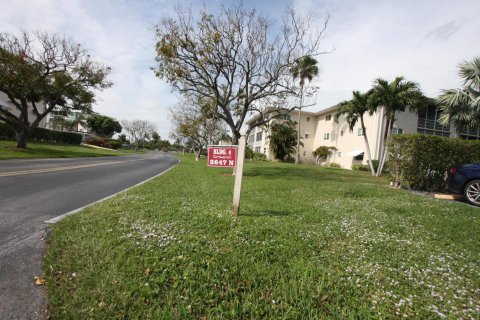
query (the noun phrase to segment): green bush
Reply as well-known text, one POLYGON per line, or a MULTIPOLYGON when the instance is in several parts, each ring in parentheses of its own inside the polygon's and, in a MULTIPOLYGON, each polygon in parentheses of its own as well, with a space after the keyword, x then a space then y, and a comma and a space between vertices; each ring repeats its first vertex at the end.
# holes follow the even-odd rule
POLYGON ((370 169, 369 165, 359 164, 353 164, 352 166, 352 170, 357 171, 370 171, 370 169))
POLYGON ((88 137, 86 141, 87 144, 93 145, 105 148, 113 149, 117 149, 121 147, 122 143, 117 140, 103 138, 97 137, 88 137))
MULTIPOLYGON (((375 171, 376 172, 377 172, 379 164, 379 160, 372 160, 372 164, 375 171)), ((382 171, 382 173, 387 173, 388 171, 388 162, 387 160, 384 164, 382 171)), ((369 165, 369 161, 367 159, 367 164, 368 170, 365 171, 370 171, 369 165)))
POLYGON ((0 122, 0 139, 5 140, 15 140, 15 131, 8 125, 6 123, 0 122))
POLYGON ((117 149, 121 147, 122 145, 122 143, 120 141, 112 139, 111 139, 107 141, 108 148, 113 149, 117 149))
POLYGON ((266 155, 262 153, 256 152, 255 151, 253 158, 254 160, 259 161, 266 161, 267 159, 266 155))
MULTIPOLYGON (((34 128, 28 140, 33 141, 53 143, 59 143, 66 144, 79 145, 82 140, 82 135, 77 133, 57 131, 41 128, 34 128)), ((0 123, 0 139, 9 140, 16 140, 15 132, 10 126, 4 123, 0 123)))
POLYGON ((475 162, 480 161, 480 141, 469 141, 428 135, 412 134, 404 134, 402 135, 395 135, 391 137, 388 143, 389 153, 389 169, 391 178, 395 185, 421 190, 438 191, 442 191, 447 189, 447 183, 451 168, 457 164, 475 162))
POLYGON ((247 145, 245 149, 245 159, 253 159, 254 157, 254 153, 251 147, 247 145))
POLYGON ((341 165, 337 163, 331 162, 333 163, 329 163, 327 166, 331 168, 341 168, 341 165))

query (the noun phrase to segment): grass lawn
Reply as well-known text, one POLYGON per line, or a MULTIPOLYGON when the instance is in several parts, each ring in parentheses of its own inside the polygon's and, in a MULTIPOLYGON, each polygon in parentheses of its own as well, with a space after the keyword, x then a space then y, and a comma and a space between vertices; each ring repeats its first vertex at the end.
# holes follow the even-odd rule
POLYGON ((29 142, 27 145, 27 149, 19 149, 15 148, 16 143, 13 141, 8 141, 0 140, 0 160, 7 159, 45 158, 61 158, 84 157, 111 156, 132 154, 134 152, 130 150, 109 150, 99 149, 83 146, 61 145, 37 143, 29 142))
POLYGON ((373 319, 405 317, 420 319, 445 318, 479 319, 480 310, 480 210, 461 203, 452 203, 412 194, 408 191, 389 189, 385 178, 372 178, 365 172, 277 163, 246 163, 240 218, 232 218, 230 210, 234 177, 222 175, 227 169, 207 168, 205 161, 196 162, 185 156, 176 168, 148 183, 65 219, 54 227, 44 261, 50 312, 53 319, 373 319))

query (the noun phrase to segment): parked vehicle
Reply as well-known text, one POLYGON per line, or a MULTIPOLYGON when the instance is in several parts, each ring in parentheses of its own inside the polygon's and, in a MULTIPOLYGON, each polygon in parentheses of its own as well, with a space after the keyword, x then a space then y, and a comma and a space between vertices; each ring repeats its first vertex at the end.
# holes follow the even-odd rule
POLYGON ((459 165, 451 169, 451 176, 449 182, 449 188, 453 193, 462 194, 464 195, 466 200, 471 204, 476 206, 480 206, 480 163, 473 163, 469 164, 459 165))

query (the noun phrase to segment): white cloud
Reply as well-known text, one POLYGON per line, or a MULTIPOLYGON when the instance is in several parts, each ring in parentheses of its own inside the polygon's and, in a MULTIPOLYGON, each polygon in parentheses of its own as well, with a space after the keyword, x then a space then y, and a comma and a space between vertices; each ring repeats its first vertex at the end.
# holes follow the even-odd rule
POLYGON ((319 109, 333 105, 344 99, 350 99, 352 90, 367 90, 375 78, 381 77, 391 80, 398 75, 403 75, 409 80, 418 82, 426 94, 435 98, 442 89, 457 87, 459 83, 456 66, 462 60, 469 59, 480 54, 476 39, 480 38, 480 22, 476 14, 480 9, 480 1, 468 0, 452 2, 447 0, 433 1, 335 1, 324 1, 321 7, 317 1, 297 1, 296 6, 307 12, 323 10, 330 12, 331 18, 325 43, 327 48, 332 44, 336 49, 334 53, 320 57, 319 62, 322 70, 321 81, 321 90, 317 99, 319 109))
MULTIPOLYGON (((320 88, 316 106, 308 109, 315 110, 330 106, 350 97, 352 90, 367 90, 375 78, 382 77, 390 80, 399 75, 405 75, 407 79, 419 82, 426 94, 435 97, 442 88, 456 87, 460 85, 456 67, 459 62, 479 55, 480 23, 476 14, 480 11, 480 0, 395 1, 297 0, 293 5, 303 12, 311 14, 320 24, 327 11, 332 15, 325 43, 326 50, 334 46, 336 50, 332 54, 319 56, 321 75, 319 81, 320 88)), ((10 32, 41 30, 58 33, 72 38, 87 47, 94 58, 107 64, 113 68, 112 79, 116 86, 99 94, 95 111, 120 119, 147 119, 157 123, 162 138, 167 138, 170 127, 167 117, 168 107, 177 101, 167 84, 155 77, 149 68, 155 65, 154 38, 153 25, 172 10, 173 2, 166 0, 103 0, 71 0, 67 1, 45 0, 15 1, 0 0, 0 30, 10 32)), ((271 1, 249 0, 246 5, 255 6, 278 22, 284 7, 289 4, 287 0, 272 7, 271 1)), ((210 1, 206 3, 210 9, 217 7, 222 1, 210 1)), ((187 6, 202 6, 202 1, 192 0, 187 6)))

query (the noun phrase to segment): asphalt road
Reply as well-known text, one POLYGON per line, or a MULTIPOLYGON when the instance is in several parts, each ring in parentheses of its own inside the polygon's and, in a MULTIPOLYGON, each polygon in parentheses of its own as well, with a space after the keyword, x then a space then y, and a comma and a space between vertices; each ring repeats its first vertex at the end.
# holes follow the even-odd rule
POLYGON ((34 277, 43 275, 41 263, 45 236, 48 225, 46 221, 96 201, 123 190, 161 173, 179 162, 175 157, 158 152, 141 155, 112 157, 60 159, 18 160, 0 161, 0 319, 45 319, 45 286, 34 286, 34 277))

